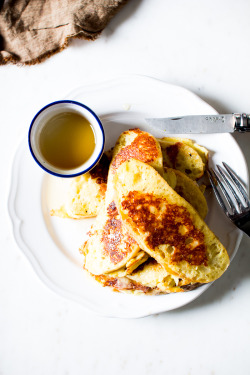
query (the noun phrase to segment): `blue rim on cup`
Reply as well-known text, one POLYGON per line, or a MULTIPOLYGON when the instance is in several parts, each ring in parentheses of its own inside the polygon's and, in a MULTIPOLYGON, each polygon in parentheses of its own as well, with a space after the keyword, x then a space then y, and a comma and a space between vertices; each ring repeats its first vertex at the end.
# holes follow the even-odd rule
POLYGON ((59 100, 51 103, 43 107, 34 117, 30 125, 28 135, 28 142, 30 151, 37 164, 45 171, 55 176, 62 177, 75 177, 91 170, 98 162, 103 154, 105 141, 105 136, 103 127, 101 122, 97 115, 87 106, 79 102, 71 100, 59 100), (68 170, 61 169, 54 166, 45 160, 40 150, 39 137, 44 126, 50 119, 61 112, 75 112, 85 117, 90 123, 94 133, 96 145, 92 154, 88 160, 80 166, 74 169, 68 170))

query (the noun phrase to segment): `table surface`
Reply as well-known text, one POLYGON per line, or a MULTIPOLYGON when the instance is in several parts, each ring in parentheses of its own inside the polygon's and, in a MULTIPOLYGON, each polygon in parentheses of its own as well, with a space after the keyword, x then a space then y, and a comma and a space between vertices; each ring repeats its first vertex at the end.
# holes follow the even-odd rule
MULTIPOLYGON (((111 319, 97 317, 83 311, 81 306, 63 299, 50 291, 42 284, 14 241, 6 206, 12 157, 18 142, 27 132, 29 122, 36 111, 49 102, 59 99, 74 88, 84 84, 102 81, 126 74, 142 74, 185 87, 201 97, 221 113, 246 112, 250 110, 250 97, 249 40, 250 26, 249 19, 250 3, 246 0, 208 1, 130 0, 120 13, 112 20, 99 39, 94 42, 74 40, 69 48, 39 65, 27 67, 8 66, 0 67, 1 146, 0 151, 2 174, 0 189, 1 199, 0 224, 0 375, 25 374, 110 374, 198 374, 250 374, 250 248, 250 239, 244 236, 238 252, 228 271, 197 300, 182 308, 171 312, 136 320, 111 319)), ((238 134, 234 136, 244 152, 249 168, 250 162, 250 134, 238 134)))

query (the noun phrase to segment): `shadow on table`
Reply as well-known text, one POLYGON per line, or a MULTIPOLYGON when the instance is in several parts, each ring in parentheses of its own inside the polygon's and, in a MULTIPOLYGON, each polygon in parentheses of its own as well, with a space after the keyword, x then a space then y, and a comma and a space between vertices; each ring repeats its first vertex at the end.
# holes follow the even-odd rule
POLYGON ((199 92, 196 92, 196 96, 197 95, 203 100, 214 108, 217 112, 221 114, 232 113, 232 109, 231 109, 224 104, 213 98, 206 96, 202 95, 201 96, 199 92))
MULTIPOLYGON (((133 16, 143 0, 135 0, 128 2, 111 20, 102 33, 103 36, 110 37, 120 25, 128 19, 133 16)), ((75 38, 77 39, 72 39, 70 43, 70 46, 77 47, 82 46, 89 43, 90 42, 84 39, 79 39, 75 38)))
POLYGON ((229 292, 236 292, 237 294, 237 289, 240 284, 243 283, 246 278, 250 278, 250 238, 244 235, 242 242, 236 255, 229 268, 223 276, 219 279, 206 291, 197 299, 189 304, 181 308, 165 313, 168 314, 175 314, 193 310, 200 308, 206 305, 210 305, 213 303, 222 301, 222 299, 226 297, 229 292))
POLYGON ((132 0, 134 1, 129 1, 114 17, 110 22, 104 31, 105 35, 108 36, 112 35, 117 28, 124 22, 128 19, 132 17, 135 13, 142 2, 144 0, 132 0))

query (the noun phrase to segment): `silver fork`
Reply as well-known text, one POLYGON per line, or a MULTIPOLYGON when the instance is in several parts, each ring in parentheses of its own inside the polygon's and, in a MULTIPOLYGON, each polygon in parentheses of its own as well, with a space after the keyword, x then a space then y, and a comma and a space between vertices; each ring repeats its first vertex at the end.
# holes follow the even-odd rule
POLYGON ((247 193, 236 175, 230 167, 224 162, 222 163, 224 168, 216 164, 218 171, 212 168, 208 170, 209 178, 218 202, 229 219, 240 229, 250 236, 250 201, 247 193))

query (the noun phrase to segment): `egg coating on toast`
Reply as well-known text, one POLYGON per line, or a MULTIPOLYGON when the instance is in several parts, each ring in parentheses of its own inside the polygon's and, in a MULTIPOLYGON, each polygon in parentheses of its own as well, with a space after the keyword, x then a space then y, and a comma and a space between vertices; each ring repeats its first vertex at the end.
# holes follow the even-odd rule
POLYGON ((93 276, 102 286, 106 287, 106 286, 110 287, 115 291, 138 295, 154 295, 174 293, 183 292, 195 289, 202 284, 196 283, 191 283, 187 280, 181 279, 168 273, 163 267, 152 258, 150 258, 134 270, 132 274, 128 274, 125 276, 118 276, 113 273, 113 274, 93 276))
POLYGON ((164 165, 171 168, 176 169, 188 175, 191 179, 196 180, 203 176, 207 164, 208 156, 208 150, 201 146, 200 146, 188 139, 182 138, 167 138, 167 137, 159 140, 162 150, 163 155, 164 165))
POLYGON ((62 206, 58 209, 52 209, 50 213, 52 216, 56 216, 64 218, 80 219, 97 216, 102 203, 104 201, 107 187, 107 180, 110 161, 110 151, 103 154, 98 164, 90 171, 82 175, 73 178, 67 195, 67 198, 62 206))
POLYGON ((133 237, 139 244, 142 249, 155 259, 171 274, 189 280, 194 283, 207 283, 220 277, 229 265, 229 257, 224 247, 191 205, 173 190, 165 180, 151 167, 137 160, 131 159, 120 166, 114 178, 114 184, 116 191, 116 203, 123 221, 133 237))
POLYGON ((109 170, 105 200, 103 207, 100 211, 93 226, 90 231, 88 239, 81 248, 81 252, 85 255, 84 266, 91 274, 98 275, 110 273, 116 271, 116 275, 123 275, 131 272, 137 265, 141 264, 141 259, 145 261, 148 257, 140 248, 138 244, 123 224, 115 203, 115 198, 116 192, 113 184, 113 180, 117 170, 124 162, 132 157, 136 157, 144 162, 149 164, 163 174, 163 165, 161 149, 156 139, 151 135, 138 129, 133 129, 123 132, 120 136, 113 151, 113 156, 109 170), (139 252, 142 258, 138 259, 139 252))
POLYGON ((202 219, 206 217, 208 210, 207 202, 202 191, 199 186, 195 181, 191 179, 185 174, 177 170, 170 168, 165 167, 163 175, 164 178, 173 189, 182 197, 194 207, 202 219))

